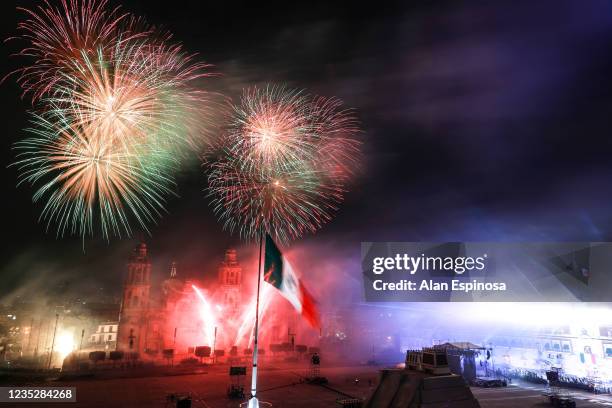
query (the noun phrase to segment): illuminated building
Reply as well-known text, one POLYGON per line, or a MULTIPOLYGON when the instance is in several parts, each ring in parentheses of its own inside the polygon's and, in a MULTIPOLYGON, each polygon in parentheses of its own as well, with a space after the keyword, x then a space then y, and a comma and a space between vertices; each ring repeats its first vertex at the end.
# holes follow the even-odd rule
POLYGON ((236 335, 236 326, 242 316, 242 269, 235 249, 228 249, 218 269, 217 282, 212 288, 202 289, 206 295, 206 301, 211 309, 203 310, 201 302, 192 288, 194 284, 198 287, 204 286, 195 281, 185 281, 179 277, 177 262, 171 263, 169 275, 158 288, 151 284, 152 267, 146 245, 142 242, 135 249, 128 263, 122 291, 122 300, 118 326, 116 348, 127 353, 137 353, 138 357, 150 359, 161 359, 163 349, 176 349, 178 355, 201 343, 209 345, 218 340, 217 346, 233 346, 236 335), (217 321, 215 315, 224 316, 217 321))
POLYGON ((239 309, 242 303, 241 298, 242 268, 238 262, 237 257, 236 250, 232 249, 228 249, 225 254, 225 259, 221 264, 218 271, 218 276, 220 287, 222 294, 222 300, 223 308, 227 316, 231 317, 235 317, 239 314, 239 309))
POLYGON ((99 325, 95 333, 90 336, 89 339, 90 347, 92 348, 108 350, 114 350, 117 344, 117 340, 118 322, 107 322, 107 323, 99 325))
POLYGON ((127 265, 127 272, 123 286, 123 292, 120 312, 117 348, 124 351, 140 353, 144 351, 146 346, 145 341, 150 322, 149 318, 150 311, 151 263, 147 255, 147 249, 146 244, 141 243, 135 250, 127 265))

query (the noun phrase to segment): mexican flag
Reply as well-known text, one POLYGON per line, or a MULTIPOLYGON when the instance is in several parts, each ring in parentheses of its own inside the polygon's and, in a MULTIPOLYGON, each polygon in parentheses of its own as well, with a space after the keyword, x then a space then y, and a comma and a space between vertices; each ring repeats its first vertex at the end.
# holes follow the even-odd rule
POLYGON ((270 236, 266 233, 264 274, 264 280, 278 289, 280 292, 311 325, 316 328, 320 328, 320 323, 319 314, 314 300, 304 286, 302 281, 296 276, 289 262, 283 255, 270 236))

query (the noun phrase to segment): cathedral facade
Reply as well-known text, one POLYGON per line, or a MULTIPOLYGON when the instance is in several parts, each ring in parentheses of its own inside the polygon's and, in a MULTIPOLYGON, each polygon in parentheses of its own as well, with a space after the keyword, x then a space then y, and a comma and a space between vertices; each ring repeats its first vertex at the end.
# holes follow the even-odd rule
POLYGON ((143 351, 147 348, 145 340, 148 336, 149 325, 152 311, 150 295, 151 291, 151 263, 148 257, 146 244, 142 243, 134 249, 127 266, 127 270, 124 280, 117 339, 117 349, 122 351, 139 353, 143 351))
MULTIPOLYGON (((146 359, 162 359, 164 350, 173 349, 177 354, 186 353, 189 348, 206 343, 208 339, 203 334, 211 335, 207 323, 213 319, 213 312, 222 311, 223 320, 234 320, 240 312, 242 304, 242 268, 238 261, 236 250, 228 249, 223 260, 219 266, 216 285, 212 285, 214 290, 206 290, 207 299, 214 304, 215 310, 204 310, 196 292, 192 288, 197 282, 179 279, 176 263, 172 263, 168 277, 161 283, 161 287, 153 287, 151 278, 152 268, 146 244, 141 243, 134 250, 128 262, 124 278, 117 337, 117 349, 135 357, 146 359)), ((214 322, 214 336, 216 341, 218 326, 223 322, 214 322)))
POLYGON ((225 254, 225 258, 219 267, 218 272, 218 281, 219 281, 222 300, 226 313, 230 318, 238 314, 242 305, 242 268, 238 262, 236 250, 232 249, 228 249, 225 254))

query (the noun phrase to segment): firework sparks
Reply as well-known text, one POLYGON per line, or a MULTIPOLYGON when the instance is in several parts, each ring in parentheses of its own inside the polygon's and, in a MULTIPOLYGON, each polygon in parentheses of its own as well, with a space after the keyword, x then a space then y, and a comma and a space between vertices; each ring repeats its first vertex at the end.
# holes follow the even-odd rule
POLYGON ((233 154, 241 158, 241 165, 248 170, 257 170, 283 167, 290 163, 313 158, 317 134, 313 130, 307 116, 307 98, 299 91, 270 86, 264 89, 256 88, 248 89, 243 96, 241 104, 234 107, 234 118, 226 133, 226 142, 233 154))
MULTIPOLYGON (((254 330, 255 306, 256 300, 254 297, 245 309, 245 313, 242 317, 242 321, 236 332, 236 337, 233 344, 235 346, 241 345, 245 339, 246 341, 246 335, 249 334, 248 342, 246 344, 247 348, 251 346, 253 339, 254 330)), ((261 302, 259 314, 260 319, 264 316, 271 302, 274 288, 273 290, 271 286, 264 286, 261 297, 261 302)))
POLYGON ((222 151, 217 161, 213 163, 209 178, 209 189, 213 199, 213 209, 229 231, 238 231, 244 238, 253 238, 265 230, 283 242, 297 238, 308 232, 313 233, 329 220, 343 198, 347 183, 353 174, 359 160, 360 143, 354 136, 360 131, 351 111, 341 110, 340 100, 304 96, 301 92, 275 87, 246 90, 240 106, 234 108, 235 117, 223 139, 222 151))
POLYGON ((249 238, 254 237, 263 230, 273 232, 279 240, 286 241, 293 237, 298 237, 307 232, 314 232, 329 220, 338 203, 342 198, 342 190, 333 184, 325 185, 323 174, 308 163, 297 163, 293 166, 287 166, 263 173, 246 169, 231 161, 214 163, 210 178, 210 189, 215 195, 214 210, 224 222, 224 226, 231 231, 238 230, 241 236, 249 238))
POLYGON ((17 26, 22 35, 13 38, 25 40, 29 45, 17 54, 28 57, 35 62, 14 72, 25 93, 30 93, 35 101, 46 94, 51 94, 62 78, 62 74, 74 59, 79 59, 83 53, 93 53, 100 49, 105 50, 112 47, 119 41, 124 41, 143 36, 143 32, 131 32, 137 21, 127 13, 120 13, 118 8, 107 10, 107 0, 61 0, 61 7, 54 7, 48 2, 34 10, 17 8, 27 14, 28 18, 17 26))
POLYGON ((326 98, 318 96, 314 98, 310 106, 309 116, 317 134, 322 135, 318 151, 320 155, 317 162, 319 168, 333 183, 345 184, 354 176, 361 160, 361 142, 354 136, 360 132, 359 125, 351 111, 342 108, 342 101, 336 98, 326 98))
POLYGON ((113 143, 121 143, 129 150, 132 144, 140 145, 144 143, 159 144, 180 154, 182 147, 200 148, 198 140, 202 140, 203 123, 210 106, 208 95, 189 84, 197 79, 208 75, 204 70, 207 65, 198 63, 190 64, 188 56, 184 56, 177 47, 153 47, 142 41, 138 41, 128 46, 123 44, 117 46, 111 58, 107 59, 100 50, 94 58, 83 54, 81 59, 74 61, 71 72, 57 88, 53 97, 46 99, 47 103, 71 118, 76 125, 102 133, 113 143))
POLYGON ((203 324, 203 331, 209 346, 212 348, 214 344, 214 336, 215 328, 219 326, 216 320, 214 311, 206 298, 203 294, 201 290, 194 285, 192 287, 200 301, 200 316, 202 320, 203 324))
POLYGON ((205 141, 206 129, 212 105, 209 94, 195 87, 195 81, 208 76, 206 64, 198 62, 179 45, 170 43, 170 34, 149 28, 143 20, 114 9, 107 10, 107 0, 62 0, 61 7, 54 7, 47 3, 34 11, 24 9, 30 18, 19 25, 21 37, 30 44, 20 54, 34 58, 34 63, 17 71, 18 81, 35 103, 32 137, 16 144, 19 155, 17 164, 22 171, 21 180, 40 185, 34 196, 34 201, 47 200, 41 217, 50 223, 57 222, 59 234, 69 231, 74 234, 93 234, 95 221, 99 220, 103 236, 131 234, 130 220, 135 219, 143 229, 157 218, 163 209, 164 197, 172 193, 172 175, 189 152, 200 149, 205 141))
POLYGON ((161 172, 143 167, 136 155, 123 149, 121 145, 106 143, 106 138, 84 133, 68 123, 57 122, 57 118, 52 122, 41 116, 35 116, 36 125, 33 136, 17 143, 15 148, 19 151, 17 164, 21 172, 21 181, 40 185, 34 195, 34 201, 44 200, 45 204, 41 216, 50 225, 56 222, 60 236, 67 230, 74 234, 84 235, 93 233, 94 220, 98 219, 104 236, 130 234, 129 218, 136 218, 145 231, 147 222, 153 221, 163 208, 164 196, 170 192, 171 181, 164 177, 161 172))

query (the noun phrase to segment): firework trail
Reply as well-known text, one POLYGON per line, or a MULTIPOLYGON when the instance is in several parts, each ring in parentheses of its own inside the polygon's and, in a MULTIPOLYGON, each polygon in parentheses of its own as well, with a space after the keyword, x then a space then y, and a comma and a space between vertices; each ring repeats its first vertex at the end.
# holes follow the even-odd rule
POLYGON ((212 308, 206 298, 203 294, 201 290, 194 285, 192 287, 196 294, 200 302, 200 316, 202 320, 203 324, 204 334, 208 343, 209 347, 213 348, 214 342, 214 333, 215 329, 218 325, 212 308))
POLYGON ((153 29, 141 19, 115 9, 107 9, 107 0, 62 0, 58 8, 46 2, 35 10, 22 9, 29 17, 18 26, 21 36, 29 45, 18 54, 32 58, 33 63, 13 73, 26 94, 31 94, 34 107, 30 137, 16 144, 21 183, 28 182, 36 187, 34 201, 46 201, 41 218, 48 221, 48 227, 57 222, 59 236, 67 232, 92 236, 99 220, 103 237, 131 235, 130 221, 135 220, 144 229, 162 213, 165 198, 174 190, 173 176, 184 159, 205 145, 213 105, 210 95, 196 87, 197 81, 210 75, 207 71, 208 65, 197 61, 177 44, 173 44, 169 33, 153 29))
MULTIPOLYGON (((261 302, 259 316, 261 322, 263 317, 266 313, 272 300, 273 291, 272 287, 265 286, 263 292, 261 302)), ((253 323, 254 311, 251 315, 251 321, 250 319, 251 324, 249 328, 249 337, 247 345, 247 348, 251 348, 253 344, 255 332, 255 328, 253 323)))
MULTIPOLYGON (((246 338, 247 333, 250 335, 245 347, 250 347, 252 343, 254 331, 255 307, 256 299, 254 298, 247 306, 241 323, 237 330, 235 339, 233 345, 236 346, 240 345, 246 338)), ((260 318, 265 315, 272 299, 273 291, 272 286, 264 286, 261 297, 261 302, 259 314, 260 318)))
POLYGON ((212 163, 209 178, 209 190, 213 200, 213 209, 228 230, 237 231, 244 238, 255 238, 263 231, 267 231, 279 241, 286 242, 308 233, 313 233, 331 219, 343 197, 347 185, 354 173, 360 159, 360 143, 356 138, 359 128, 351 112, 342 109, 340 100, 306 96, 301 92, 279 87, 269 87, 262 89, 253 88, 245 91, 240 105, 234 108, 234 118, 223 138, 221 151, 217 160, 212 163))

